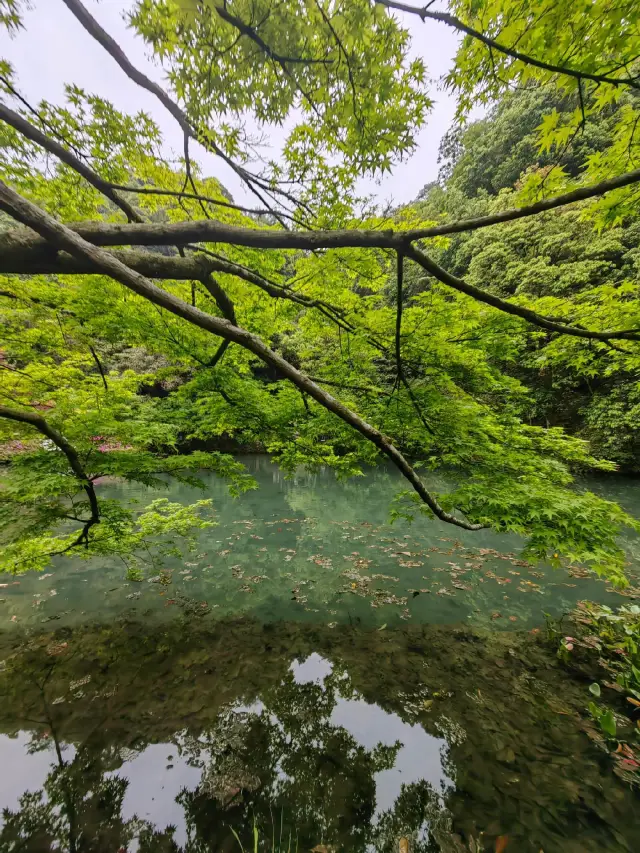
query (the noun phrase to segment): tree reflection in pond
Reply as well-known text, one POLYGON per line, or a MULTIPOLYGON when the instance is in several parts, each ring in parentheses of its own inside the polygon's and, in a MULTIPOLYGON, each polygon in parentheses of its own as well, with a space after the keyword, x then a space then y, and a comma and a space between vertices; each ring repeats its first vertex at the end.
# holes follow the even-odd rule
POLYGON ((496 636, 443 627, 417 627, 381 632, 283 623, 262 625, 246 620, 212 623, 205 619, 151 629, 143 625, 87 626, 51 634, 4 638, 5 669, 0 675, 1 724, 0 761, 10 738, 27 731, 24 751, 16 760, 16 785, 23 788, 7 800, 0 837, 0 851, 183 851, 229 851, 253 848, 253 826, 258 826, 261 849, 308 850, 319 844, 344 851, 397 851, 399 837, 409 837, 412 851, 435 851, 494 850, 496 837, 508 834, 513 851, 630 851, 640 849, 640 832, 628 818, 638 801, 611 773, 606 756, 597 752, 581 729, 579 712, 585 703, 583 685, 574 684, 540 645, 509 635, 496 636), (50 767, 35 759, 26 753, 47 753, 50 767))

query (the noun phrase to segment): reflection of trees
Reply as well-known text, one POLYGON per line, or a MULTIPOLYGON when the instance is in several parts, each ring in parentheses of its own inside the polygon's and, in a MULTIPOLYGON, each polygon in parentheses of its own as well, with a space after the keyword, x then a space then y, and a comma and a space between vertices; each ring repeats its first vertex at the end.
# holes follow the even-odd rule
POLYGON ((381 770, 393 767, 399 745, 385 746, 381 744, 370 750, 363 747, 343 727, 332 724, 330 718, 340 694, 338 681, 331 674, 322 685, 311 683, 298 684, 289 672, 281 683, 262 694, 260 711, 222 714, 217 726, 187 746, 193 757, 205 747, 203 778, 197 792, 183 794, 182 800, 188 820, 198 826, 198 836, 210 838, 220 814, 212 811, 206 800, 212 796, 226 811, 226 821, 232 825, 245 846, 250 847, 253 819, 271 832, 272 821, 277 817, 278 832, 298 839, 300 849, 309 849, 324 839, 330 839, 338 848, 353 851, 364 850, 371 837, 371 826, 376 804, 374 775, 381 770))
POLYGON ((20 798, 20 809, 14 812, 6 810, 4 814, 4 825, 0 835, 0 850, 42 851, 59 849, 75 853, 105 853, 117 850, 129 844, 137 829, 135 821, 123 821, 120 814, 127 783, 116 776, 105 776, 93 752, 82 747, 71 760, 65 760, 56 733, 52 730, 51 735, 55 745, 56 760, 41 790, 27 793, 20 798))
POLYGON ((455 629, 406 627, 401 631, 336 630, 290 623, 263 625, 247 620, 212 623, 202 619, 163 626, 90 626, 30 639, 21 646, 0 651, 7 664, 0 676, 0 731, 32 731, 32 749, 50 748, 55 761, 41 789, 22 796, 19 808, 7 813, 0 837, 0 852, 60 850, 66 853, 113 853, 136 842, 141 853, 239 853, 236 832, 247 851, 252 849, 254 820, 266 851, 274 835, 305 851, 320 843, 340 850, 393 852, 400 836, 410 837, 412 853, 458 853, 483 831, 490 847, 499 834, 509 835, 518 851, 554 850, 572 827, 580 827, 581 852, 640 850, 640 830, 625 819, 635 802, 597 758, 571 715, 584 706, 584 685, 573 686, 544 650, 520 644, 514 636, 487 638, 455 629), (444 721, 450 734, 444 769, 456 789, 438 792, 424 780, 405 784, 389 811, 376 812, 376 774, 396 763, 397 745, 365 747, 335 721, 339 700, 357 698, 441 736, 444 721), (176 799, 182 809, 181 830, 187 841, 179 844, 170 828, 157 827, 123 813, 128 760, 156 743, 171 744, 171 751, 201 771, 196 790, 183 789, 176 799), (296 681, 290 667, 292 660, 305 660, 313 650, 334 664, 322 684, 296 681))
POLYGON ((139 853, 177 853, 178 847, 172 839, 173 829, 158 831, 147 822, 134 818, 125 821, 121 814, 123 800, 128 784, 126 779, 110 773, 108 768, 114 757, 112 750, 107 749, 102 753, 84 745, 69 762, 63 758, 61 749, 56 740, 56 760, 41 790, 23 794, 18 811, 4 810, 4 825, 0 833, 0 851, 23 851, 27 853, 41 853, 46 850, 59 850, 71 853, 112 853, 126 849, 137 838, 139 853))
MULTIPOLYGON (((191 672, 206 670, 217 653, 205 654, 189 626, 172 626, 156 637, 120 636, 108 631, 66 633, 67 642, 32 642, 13 658, 11 666, 2 676, 3 716, 19 729, 27 722, 34 728, 33 749, 53 749, 56 759, 41 790, 24 794, 16 811, 7 814, 0 838, 0 851, 19 849, 30 852, 55 849, 76 853, 127 850, 135 838, 139 851, 238 851, 234 831, 247 849, 253 849, 253 824, 257 825, 264 840, 277 830, 278 837, 297 839, 299 849, 309 849, 321 842, 351 851, 364 851, 372 841, 376 804, 375 773, 393 767, 400 744, 365 748, 344 728, 330 719, 340 698, 357 696, 345 672, 336 667, 322 683, 297 682, 289 668, 291 653, 256 660, 254 666, 262 670, 260 683, 242 695, 252 675, 240 680, 216 702, 214 678, 199 690, 191 672), (181 759, 203 770, 197 790, 183 790, 179 796, 188 840, 184 848, 177 846, 170 829, 161 831, 142 820, 123 818, 122 807, 127 786, 125 762, 154 741, 172 742, 181 759), (213 706, 185 727, 194 707, 205 707, 208 700, 213 706), (250 703, 245 710, 233 710, 241 696, 250 703), (90 681, 85 674, 88 659, 95 663, 90 681)), ((414 813, 403 803, 402 825, 418 830, 424 820, 424 799, 416 798, 414 813)), ((269 631, 269 648, 278 642, 269 631)))

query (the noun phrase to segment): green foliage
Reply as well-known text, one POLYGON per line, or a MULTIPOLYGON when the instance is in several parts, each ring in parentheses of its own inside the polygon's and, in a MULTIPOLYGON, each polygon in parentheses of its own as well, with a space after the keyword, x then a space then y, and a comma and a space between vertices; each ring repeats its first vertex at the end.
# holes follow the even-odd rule
MULTIPOLYGON (((514 88, 550 90, 561 106, 546 111, 538 128, 538 145, 542 153, 555 153, 555 162, 542 172, 532 172, 531 181, 524 188, 524 196, 533 197, 554 192, 574 172, 566 156, 568 149, 579 155, 584 152, 583 140, 590 135, 592 122, 597 123, 615 107, 620 107, 608 133, 604 152, 595 133, 595 147, 582 162, 576 162, 583 180, 594 181, 633 168, 635 147, 640 139, 637 99, 629 99, 630 88, 615 83, 635 78, 640 50, 640 34, 635 26, 626 24, 637 19, 637 9, 634 0, 596 0, 588 5, 547 0, 533 4, 525 0, 454 0, 449 7, 463 22, 495 40, 497 45, 517 50, 519 58, 494 47, 490 49, 478 39, 468 36, 462 40, 454 66, 448 76, 449 85, 459 94, 458 115, 462 119, 476 103, 491 104, 514 88), (551 69, 538 67, 527 61, 528 57, 556 67, 551 69), (601 75, 614 81, 588 79, 585 75, 601 75), (556 69, 575 71, 574 76, 562 75, 556 69)), ((601 224, 617 224, 634 211, 635 192, 625 188, 594 204, 594 212, 601 224)), ((525 128, 525 139, 532 129, 529 123, 525 128)), ((516 159, 521 152, 517 151, 507 159, 516 159)))
MULTIPOLYGON (((582 561, 621 584, 624 558, 615 538, 623 526, 638 526, 620 507, 574 485, 573 472, 636 465, 638 441, 638 345, 595 342, 545 332, 438 284, 406 262, 397 360, 396 258, 383 249, 342 248, 318 252, 273 251, 203 241, 197 255, 240 265, 258 281, 216 270, 216 281, 234 305, 238 323, 320 384, 429 472, 447 468, 456 486, 440 499, 445 507, 477 522, 525 536, 527 557, 582 561)), ((413 151, 430 106, 423 62, 411 59, 409 33, 395 14, 366 0, 213 3, 139 0, 129 16, 130 25, 152 50, 198 138, 248 168, 257 143, 244 133, 247 114, 261 127, 288 127, 281 158, 260 171, 261 204, 286 191, 291 227, 409 230, 441 220, 486 213, 626 168, 634 151, 637 99, 616 86, 583 84, 578 112, 574 84, 493 51, 495 75, 486 46, 465 37, 450 78, 464 115, 475 97, 487 103, 515 83, 524 91, 503 97, 483 123, 450 133, 443 147, 445 186, 431 186, 412 206, 383 213, 356 193, 359 176, 378 176, 413 151)), ((137 555, 155 536, 172 548, 179 537, 204 523, 202 501, 190 509, 153 503, 140 513, 99 498, 96 519, 89 494, 100 476, 156 486, 169 476, 196 484, 199 468, 215 470, 237 495, 254 484, 222 447, 249 447, 271 452, 287 472, 328 465, 345 478, 382 459, 378 447, 239 345, 219 351, 220 339, 143 299, 104 275, 0 275, 0 361, 2 405, 40 415, 75 448, 83 474, 30 424, 0 418, 0 443, 25 451, 9 455, 0 486, 4 570, 38 568, 59 553, 137 555)), ((640 327, 638 232, 627 188, 601 202, 431 243, 427 250, 445 266, 476 285, 552 317, 596 329, 640 327)), ((121 191, 143 220, 168 223, 215 217, 222 224, 274 230, 285 209, 266 215, 236 209, 218 178, 205 175, 196 161, 166 161, 160 129, 143 113, 129 115, 72 81, 60 105, 42 101, 35 107, 40 125, 106 180, 145 190, 193 191, 209 200, 121 191)), ((612 55, 628 61, 639 52, 636 35, 620 25, 629 4, 607 11, 602 28, 567 3, 531 10, 518 0, 451 3, 452 11, 498 38, 556 61, 571 47, 573 62, 593 71, 612 55)), ((118 205, 8 125, 0 124, 0 175, 21 193, 64 221, 123 221, 118 205)), ((158 283, 171 294, 213 315, 223 311, 201 278, 158 283)), ((30 122, 34 114, 17 96, 19 76, 3 62, 3 97, 30 122)), ((6 24, 17 26, 18 3, 5 0, 6 24)), ((175 256, 177 248, 161 245, 144 257, 175 256)), ((1 213, 0 229, 14 227, 1 213)))
MULTIPOLYGON (((638 307, 640 226, 636 215, 626 215, 624 223, 604 231, 591 227, 589 205, 585 204, 451 238, 440 250, 440 263, 473 284, 548 315, 591 325, 595 318, 606 327, 637 326, 640 322, 638 307)), ((505 321, 485 314, 483 323, 473 333, 479 337, 476 346, 488 356, 490 362, 524 383, 532 393, 521 397, 520 415, 529 422, 564 427, 589 441, 595 452, 633 472, 640 468, 640 441, 637 379, 640 353, 634 345, 611 347, 607 343, 549 336, 538 331, 525 334, 514 323, 506 341, 505 321)), ((518 205, 517 188, 534 175, 546 181, 551 161, 547 155, 536 152, 536 127, 545 122, 545 109, 561 115, 565 96, 561 90, 533 88, 505 96, 486 119, 451 133, 443 146, 445 190, 433 188, 415 204, 425 217, 465 218, 518 205)), ((567 173, 583 175, 587 163, 597 151, 608 151, 622 109, 615 104, 589 120, 584 133, 562 152, 562 164, 567 173)))
POLYGON ((35 535, 33 531, 9 541, 3 547, 0 557, 0 571, 16 573, 44 569, 53 557, 67 553, 72 549, 75 556, 87 559, 96 556, 120 557, 134 561, 143 560, 156 567, 164 554, 177 554, 194 547, 191 535, 195 530, 210 527, 213 523, 207 516, 212 501, 202 500, 188 506, 169 502, 165 497, 153 501, 142 510, 126 508, 120 501, 100 501, 100 522, 92 530, 92 534, 85 547, 77 548, 77 532, 35 535))
POLYGON ((134 28, 145 40, 166 69, 175 92, 199 126, 217 129, 207 133, 231 156, 248 157, 252 142, 244 130, 241 115, 249 111, 259 124, 282 125, 297 109, 300 114, 285 141, 283 162, 272 164, 274 178, 306 184, 308 201, 337 215, 342 193, 352 197, 355 177, 365 172, 390 171, 392 164, 415 148, 416 134, 432 104, 425 91, 426 71, 420 59, 408 60, 409 40, 407 31, 393 18, 367 0, 343 0, 333 4, 322 0, 293 0, 284 4, 263 0, 241 0, 228 9, 213 1, 183 3, 172 0, 138 0, 129 19, 134 28), (376 57, 376 62, 363 61, 363 55, 376 57))
POLYGON ((615 609, 590 602, 581 602, 569 616, 574 636, 560 639, 558 654, 568 665, 598 677, 606 691, 604 695, 599 682, 592 683, 588 689, 597 700, 604 698, 606 704, 589 701, 588 710, 599 730, 611 744, 615 772, 628 782, 637 785, 640 781, 640 726, 636 725, 640 704, 640 606, 633 604, 615 609))

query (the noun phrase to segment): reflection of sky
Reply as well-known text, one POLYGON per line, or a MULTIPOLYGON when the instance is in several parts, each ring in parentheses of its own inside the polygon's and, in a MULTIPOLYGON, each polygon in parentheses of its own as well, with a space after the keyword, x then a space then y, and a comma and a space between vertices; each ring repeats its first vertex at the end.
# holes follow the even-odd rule
MULTIPOLYGON (((15 738, 0 734, 0 826, 2 822, 2 810, 7 808, 14 812, 18 810, 20 797, 26 793, 41 790, 49 773, 57 762, 53 741, 46 750, 33 753, 28 753, 28 745, 32 742, 33 734, 20 731, 15 738)), ((65 760, 73 759, 74 752, 73 748, 65 747, 63 753, 65 760)))
MULTIPOLYGON (((394 766, 375 775, 376 791, 376 810, 378 814, 392 807, 400 793, 402 785, 425 780, 438 792, 451 784, 442 767, 442 750, 447 747, 446 740, 429 735, 421 726, 406 723, 400 717, 362 699, 338 699, 330 718, 331 725, 345 728, 359 745, 370 751, 379 744, 392 745, 399 741, 402 745, 397 754, 394 766)), ((299 683, 315 682, 321 685, 332 670, 332 664, 314 652, 303 662, 295 661, 291 667, 295 681, 299 683)))
POLYGON ((183 807, 176 802, 176 798, 183 788, 191 790, 196 788, 200 780, 202 772, 201 768, 189 766, 186 761, 177 755, 177 746, 170 744, 151 744, 132 760, 127 762, 115 775, 126 778, 129 783, 126 790, 122 808, 122 816, 125 821, 135 816, 149 821, 156 829, 161 831, 169 825, 177 827, 174 838, 180 847, 186 844, 187 838, 183 807), (174 765, 169 770, 167 765, 174 765))

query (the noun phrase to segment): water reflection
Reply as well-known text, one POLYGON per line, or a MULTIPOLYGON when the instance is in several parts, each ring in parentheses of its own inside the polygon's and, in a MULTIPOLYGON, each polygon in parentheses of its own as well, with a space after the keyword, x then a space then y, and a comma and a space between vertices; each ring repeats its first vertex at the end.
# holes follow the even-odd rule
MULTIPOLYGON (((43 574, 32 573, 10 581, 0 591, 0 626, 8 630, 47 624, 77 624, 92 618, 107 620, 129 613, 155 623, 172 619, 175 611, 209 611, 220 620, 245 614, 262 621, 273 620, 399 626, 406 622, 483 624, 496 629, 540 626, 544 611, 558 617, 584 598, 614 605, 627 602, 604 582, 574 566, 570 571, 524 565, 517 555, 523 544, 519 537, 486 531, 472 533, 453 529, 440 521, 421 518, 411 525, 401 520, 392 526, 388 522, 390 497, 402 486, 398 474, 380 468, 347 483, 337 482, 331 471, 284 480, 281 470, 265 456, 244 459, 261 488, 232 501, 220 479, 205 474, 206 496, 213 500, 217 525, 201 533, 196 553, 163 557, 163 571, 142 565, 144 581, 127 580, 126 568, 120 561, 61 558, 43 574)), ((185 484, 174 483, 163 492, 153 492, 141 486, 114 484, 101 486, 101 496, 146 503, 158 495, 186 504, 202 498, 202 492, 185 484)), ((630 559, 629 571, 635 585, 640 574, 640 537, 630 535, 625 543, 630 559)), ((616 486, 630 511, 640 512, 631 483, 616 486)), ((605 479, 599 483, 605 494, 614 487, 605 479)), ((434 486, 445 489, 445 483, 434 481, 434 486)))
POLYGON ((45 634, 1 637, 0 708, 0 759, 2 763, 0 851, 172 851, 176 853, 252 850, 254 825, 259 829, 259 850, 309 850, 320 844, 337 851, 397 851, 399 837, 408 837, 413 852, 494 850, 496 837, 509 836, 509 850, 537 853, 640 850, 640 828, 630 819, 638 800, 615 776, 581 729, 579 712, 585 704, 584 685, 573 683, 541 646, 505 634, 492 636, 449 627, 410 627, 382 631, 282 623, 265 625, 246 619, 225 622, 202 618, 154 628, 143 624, 91 625, 45 634))

